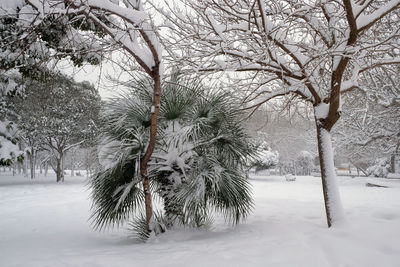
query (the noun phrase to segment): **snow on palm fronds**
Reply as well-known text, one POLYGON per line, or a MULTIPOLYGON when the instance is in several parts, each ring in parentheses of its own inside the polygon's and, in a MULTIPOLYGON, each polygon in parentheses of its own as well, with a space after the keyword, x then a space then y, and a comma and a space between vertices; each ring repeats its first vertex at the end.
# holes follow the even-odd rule
MULTIPOLYGON (((246 159, 252 155, 252 150, 248 143, 248 137, 239 122, 238 108, 226 94, 212 92, 196 81, 188 79, 182 79, 177 75, 173 75, 171 79, 164 82, 160 111, 158 135, 158 142, 150 163, 149 172, 153 188, 163 201, 165 225, 169 227, 178 224, 197 226, 208 225, 212 220, 212 211, 222 212, 229 221, 237 223, 248 215, 252 208, 251 189, 244 172, 246 159)), ((139 186, 140 178, 138 171, 139 161, 147 142, 149 120, 152 84, 147 79, 133 82, 131 93, 108 103, 104 114, 103 143, 99 159, 107 159, 98 173, 92 180, 94 204, 93 217, 99 227, 109 224, 119 223, 127 219, 129 214, 139 207, 143 197, 143 193, 139 186)), ((140 223, 136 223, 134 228, 140 229, 140 223)))
POLYGON ((138 104, 139 99, 132 97, 125 96, 108 102, 103 113, 103 119, 102 134, 99 141, 99 167, 97 172, 90 181, 92 192, 93 203, 92 210, 92 217, 95 227, 100 229, 110 225, 118 225, 129 219, 132 213, 142 206, 144 196, 141 186, 141 180, 139 169, 141 155, 147 142, 146 126, 149 119, 143 105, 138 104))
POLYGON ((195 88, 179 86, 171 86, 168 92, 164 92, 165 98, 160 109, 170 116, 163 116, 165 125, 163 136, 164 148, 160 149, 155 155, 158 165, 163 167, 159 168, 156 176, 163 185, 160 192, 164 199, 164 203, 168 202, 166 209, 167 219, 176 219, 186 225, 203 225, 210 220, 210 211, 215 210, 224 213, 228 219, 235 223, 246 216, 251 209, 252 204, 250 187, 243 169, 245 159, 251 155, 252 151, 248 143, 248 139, 242 127, 239 123, 239 113, 237 107, 228 95, 207 91, 203 88, 195 88), (179 102, 174 98, 170 96, 175 96, 179 98, 179 102), (168 210, 170 203, 173 210, 168 210), (169 100, 177 104, 170 104, 169 100))

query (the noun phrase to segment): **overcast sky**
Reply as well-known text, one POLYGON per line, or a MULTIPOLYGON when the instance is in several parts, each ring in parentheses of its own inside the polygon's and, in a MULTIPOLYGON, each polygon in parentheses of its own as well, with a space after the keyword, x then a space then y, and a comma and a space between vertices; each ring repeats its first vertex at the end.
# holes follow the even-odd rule
POLYGON ((115 74, 111 64, 104 61, 101 65, 97 66, 87 65, 83 67, 74 67, 68 60, 64 60, 57 63, 57 68, 62 72, 73 77, 76 81, 80 82, 84 81, 88 81, 94 85, 99 91, 100 96, 104 99, 112 96, 121 91, 121 86, 111 84, 111 82, 107 80, 107 76, 115 74))

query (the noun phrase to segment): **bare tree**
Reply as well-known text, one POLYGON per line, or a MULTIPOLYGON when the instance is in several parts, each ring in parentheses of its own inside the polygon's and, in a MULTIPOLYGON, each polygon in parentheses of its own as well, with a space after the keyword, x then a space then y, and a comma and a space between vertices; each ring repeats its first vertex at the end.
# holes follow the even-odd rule
POLYGON ((270 100, 280 96, 294 95, 313 105, 316 126, 323 192, 328 226, 344 217, 335 177, 331 139, 331 130, 340 117, 342 101, 341 95, 356 88, 359 74, 376 67, 399 63, 399 10, 400 0, 383 1, 361 0, 323 1, 306 1, 286 0, 282 1, 252 0, 227 1, 223 0, 179 0, 174 4, 164 0, 165 6, 157 8, 168 22, 164 25, 171 30, 166 42, 169 57, 182 66, 198 72, 213 72, 232 71, 246 73, 241 76, 243 83, 247 85, 245 103, 248 109, 253 109, 270 100))

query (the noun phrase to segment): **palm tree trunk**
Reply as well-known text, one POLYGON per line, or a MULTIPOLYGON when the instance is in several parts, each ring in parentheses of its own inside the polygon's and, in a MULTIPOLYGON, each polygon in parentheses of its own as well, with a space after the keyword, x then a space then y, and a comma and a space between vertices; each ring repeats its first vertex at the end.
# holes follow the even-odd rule
POLYGON ((173 182, 170 181, 167 176, 162 179, 158 180, 160 181, 162 185, 160 188, 159 194, 163 200, 164 202, 164 209, 166 221, 166 226, 169 228, 175 225, 176 221, 182 218, 182 205, 180 205, 175 201, 174 200, 173 196, 175 195, 173 182))

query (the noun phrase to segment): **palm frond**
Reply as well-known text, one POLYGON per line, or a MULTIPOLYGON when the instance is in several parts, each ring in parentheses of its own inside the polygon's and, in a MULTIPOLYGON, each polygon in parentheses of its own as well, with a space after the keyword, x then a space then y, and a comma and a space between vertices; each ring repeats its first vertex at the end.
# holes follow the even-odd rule
POLYGON ((110 225, 120 225, 128 219, 132 211, 136 210, 141 207, 144 199, 144 195, 140 185, 141 180, 136 173, 135 164, 131 164, 132 160, 130 157, 122 159, 112 167, 103 171, 98 172, 90 181, 92 192, 91 196, 93 200, 91 220, 92 220, 96 229, 102 229, 110 225))

